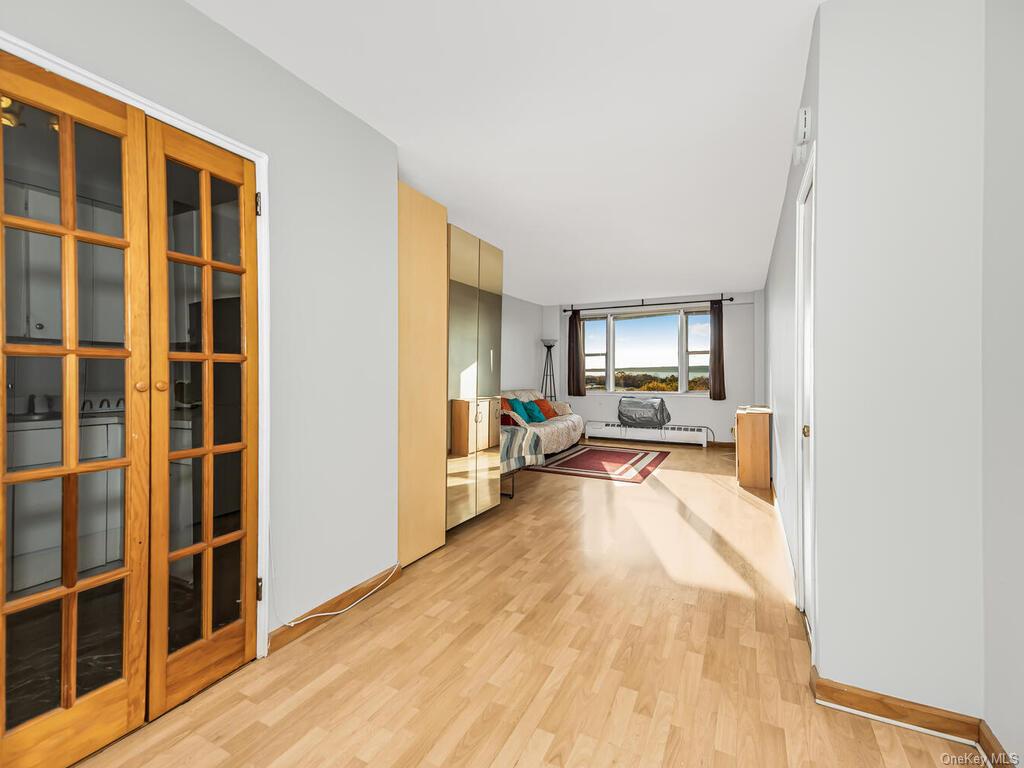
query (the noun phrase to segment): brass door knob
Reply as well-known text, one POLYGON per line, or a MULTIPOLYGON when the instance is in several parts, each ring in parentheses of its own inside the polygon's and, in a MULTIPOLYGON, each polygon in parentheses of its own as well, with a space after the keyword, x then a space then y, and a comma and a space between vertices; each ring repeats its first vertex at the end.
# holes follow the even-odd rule
POLYGON ((808 438, 809 438, 811 433, 811 429, 809 425, 803 425, 802 431, 803 437, 808 438))
POLYGON ((148 391, 148 383, 141 381, 135 384, 134 387, 140 393, 148 391))
POLYGON ((162 381, 158 381, 155 383, 155 387, 157 390, 162 392, 167 390, 168 386, 166 382, 162 381))

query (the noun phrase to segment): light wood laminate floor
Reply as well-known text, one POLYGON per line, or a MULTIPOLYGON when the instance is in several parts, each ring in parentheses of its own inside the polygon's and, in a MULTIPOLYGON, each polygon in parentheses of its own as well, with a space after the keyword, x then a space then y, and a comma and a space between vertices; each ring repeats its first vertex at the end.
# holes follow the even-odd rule
POLYGON ((523 471, 518 477, 516 499, 450 532, 447 546, 406 569, 401 579, 354 609, 263 660, 258 661, 85 762, 84 766, 437 766, 734 766, 907 767, 944 765, 942 754, 975 754, 964 746, 815 705, 808 687, 809 652, 800 614, 795 610, 783 540, 771 505, 737 488, 731 452, 682 446, 641 486, 523 471))

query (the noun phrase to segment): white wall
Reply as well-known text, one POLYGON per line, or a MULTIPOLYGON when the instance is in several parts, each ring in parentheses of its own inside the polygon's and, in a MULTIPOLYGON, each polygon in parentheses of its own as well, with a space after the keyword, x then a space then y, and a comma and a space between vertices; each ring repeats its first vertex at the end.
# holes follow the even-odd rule
POLYGON ((543 306, 504 294, 502 298, 501 377, 501 389, 540 389, 545 350, 540 341, 543 336, 543 306))
POLYGON ((179 0, 116 0, 94 3, 64 2, 1 4, 0 28, 215 130, 268 153, 270 162, 272 292, 271 297, 272 415, 270 624, 273 628, 393 564, 397 559, 397 483, 394 468, 397 451, 397 256, 396 147, 377 132, 179 0), (372 376, 375 408, 338 406, 366 400, 366 375, 372 376), (339 467, 360 467, 345 485, 345 494, 338 494, 339 467), (338 434, 358 435, 358 440, 338 440, 338 434))
POLYGON ((826 678, 972 715, 983 713, 983 650, 981 594, 981 396, 950 397, 969 388, 981 369, 982 121, 984 61, 984 5, 970 0, 830 0, 820 8, 820 54, 815 365, 818 557, 818 656, 820 673, 826 678))
MULTIPOLYGON (((664 398, 672 417, 672 423, 711 427, 719 442, 732 442, 734 438, 731 432, 737 406, 757 402, 756 371, 762 366, 763 352, 754 342, 762 334, 761 292, 740 294, 726 293, 735 297, 735 302, 723 304, 723 337, 725 357, 726 401, 712 401, 708 395, 695 393, 677 394, 654 393, 664 398)), ((581 414, 585 420, 617 420, 617 405, 622 393, 614 393, 589 391, 585 397, 566 397, 567 387, 566 375, 568 315, 559 311, 559 343, 556 349, 556 370, 559 398, 569 402, 575 412, 581 414)), ((666 302, 709 298, 702 297, 675 297, 653 300, 666 302)), ((634 303, 635 298, 605 303, 605 306, 634 303)), ((546 310, 545 317, 550 318, 551 312, 546 310)))
POLYGON ((982 315, 983 491, 985 646, 985 718, 1005 748, 1024 756, 1024 653, 1020 652, 1024 629, 1024 599, 1022 595, 1021 547, 1024 540, 1024 517, 1021 513, 1019 476, 1023 457, 1018 436, 1024 432, 1024 411, 1019 407, 1024 387, 1024 359, 1021 354, 1020 332, 1024 325, 1024 304, 1020 300, 1020 286, 1024 284, 1024 229, 1020 223, 1024 202, 1019 182, 1024 176, 1024 102, 1021 98, 1021 80, 1024 67, 1024 5, 1018 0, 988 0, 986 26, 985 200, 982 315))
MULTIPOLYGON (((777 505, 784 528, 792 562, 799 564, 798 541, 799 532, 798 505, 795 389, 796 363, 795 269, 796 261, 796 200, 806 167, 809 150, 798 163, 791 165, 765 288, 767 399, 773 410, 772 428, 773 476, 777 505)), ((818 109, 819 27, 817 18, 812 33, 803 89, 799 107, 810 107, 812 116, 812 141, 816 136, 818 109)))

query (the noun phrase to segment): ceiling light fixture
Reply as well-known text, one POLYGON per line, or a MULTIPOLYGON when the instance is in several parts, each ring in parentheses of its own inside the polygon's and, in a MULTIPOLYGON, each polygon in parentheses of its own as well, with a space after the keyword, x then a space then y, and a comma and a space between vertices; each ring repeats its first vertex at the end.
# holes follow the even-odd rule
POLYGON ((4 95, 0 95, 0 123, 6 127, 17 127, 21 125, 20 116, 21 110, 20 105, 14 109, 14 101, 9 97, 4 95))

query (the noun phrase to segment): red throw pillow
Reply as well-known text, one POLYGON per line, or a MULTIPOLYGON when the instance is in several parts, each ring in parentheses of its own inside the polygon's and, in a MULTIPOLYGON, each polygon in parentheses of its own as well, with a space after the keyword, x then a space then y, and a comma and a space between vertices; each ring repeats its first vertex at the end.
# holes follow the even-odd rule
POLYGON ((507 398, 501 396, 500 403, 500 409, 503 411, 510 411, 512 410, 509 402, 507 398))
POLYGON ((558 414, 550 403, 545 399, 540 399, 535 401, 536 404, 547 419, 558 417, 558 414))
POLYGON ((502 412, 500 423, 507 426, 516 426, 516 423, 510 415, 502 412))

